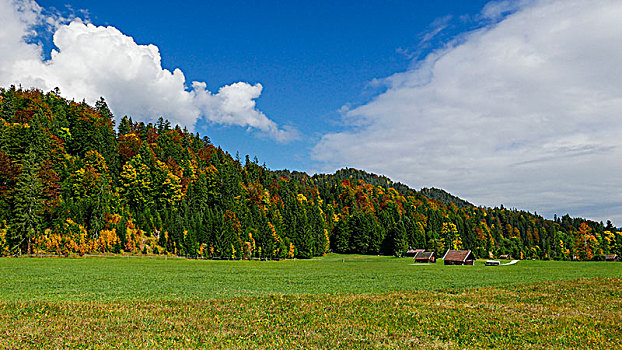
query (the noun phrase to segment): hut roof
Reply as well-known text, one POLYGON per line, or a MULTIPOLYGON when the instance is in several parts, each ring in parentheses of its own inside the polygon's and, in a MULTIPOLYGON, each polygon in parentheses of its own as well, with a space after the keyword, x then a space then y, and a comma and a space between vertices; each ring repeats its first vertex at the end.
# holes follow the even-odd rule
POLYGON ((475 256, 473 254, 470 250, 448 250, 445 255, 444 254, 443 260, 452 261, 461 261, 463 262, 467 260, 476 260, 475 256))
POLYGON ((426 260, 430 259, 434 256, 434 252, 420 252, 413 258, 416 260, 420 259, 424 259, 426 260))

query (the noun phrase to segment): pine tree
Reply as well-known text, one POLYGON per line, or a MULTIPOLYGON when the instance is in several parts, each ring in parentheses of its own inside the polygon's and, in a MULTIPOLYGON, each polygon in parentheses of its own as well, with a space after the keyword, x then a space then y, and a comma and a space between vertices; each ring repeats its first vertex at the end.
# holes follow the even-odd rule
POLYGON ((123 135, 127 134, 131 132, 132 123, 130 117, 129 119, 127 115, 122 118, 118 128, 118 135, 119 137, 123 135))
POLYGON ((13 85, 5 92, 2 101, 2 107, 0 111, 0 118, 4 120, 9 123, 13 121, 16 110, 15 101, 14 102, 15 96, 15 86, 13 85))
POLYGON ((43 184, 38 174, 39 166, 36 162, 35 156, 33 152, 29 152, 24 159, 22 163, 22 172, 18 179, 15 190, 13 208, 13 218, 11 221, 11 230, 13 234, 13 239, 21 248, 25 243, 27 254, 32 253, 31 244, 39 228, 43 209, 43 201, 42 196, 43 184))
POLYGON ((349 222, 348 217, 345 217, 336 222, 331 239, 331 246, 334 252, 341 253, 347 253, 351 251, 350 238, 351 240, 351 231, 349 222))
POLYGON ((406 234, 402 221, 399 221, 391 226, 388 231, 387 237, 390 241, 391 251, 389 253, 395 256, 400 257, 407 251, 408 247, 407 239, 406 234))
POLYGON ((100 112, 100 113, 102 117, 112 121, 114 117, 107 104, 104 98, 100 96, 100 98, 95 104, 95 109, 100 112))

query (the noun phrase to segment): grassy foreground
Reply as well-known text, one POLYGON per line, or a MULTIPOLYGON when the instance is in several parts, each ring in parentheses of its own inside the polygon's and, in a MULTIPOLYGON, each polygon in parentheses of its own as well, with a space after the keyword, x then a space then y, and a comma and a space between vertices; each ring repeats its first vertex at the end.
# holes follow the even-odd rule
POLYGON ((82 348, 97 349, 122 348, 409 348, 422 343, 431 349, 480 348, 538 349, 559 348, 622 348, 622 265, 601 263, 524 262, 503 268, 431 266, 410 266, 408 260, 377 257, 329 256, 320 261, 252 262, 226 262, 116 258, 112 259, 0 259, 0 348, 82 348))
POLYGON ((372 294, 396 291, 407 291, 475 288, 513 284, 599 277, 622 277, 622 264, 593 262, 522 261, 513 266, 485 267, 483 261, 478 261, 475 266, 445 266, 441 263, 426 265, 411 265, 412 259, 401 259, 390 257, 343 255, 331 255, 311 260, 294 260, 275 262, 243 261, 214 261, 175 259, 123 257, 105 258, 0 258, 0 299, 10 300, 82 301, 105 300, 185 299, 229 298, 233 296, 249 296, 279 294, 314 294, 337 293, 372 294))

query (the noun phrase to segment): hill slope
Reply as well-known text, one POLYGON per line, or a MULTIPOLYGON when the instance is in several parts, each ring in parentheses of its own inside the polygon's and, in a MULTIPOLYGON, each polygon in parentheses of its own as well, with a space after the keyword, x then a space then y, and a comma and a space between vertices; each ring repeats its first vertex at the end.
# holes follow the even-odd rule
POLYGON ((609 252, 622 253, 622 234, 611 226, 567 216, 551 221, 530 213, 502 208, 479 208, 442 190, 431 188, 418 191, 384 177, 353 169, 343 169, 333 174, 309 175, 301 172, 272 171, 253 161, 235 159, 210 141, 161 119, 153 125, 122 118, 116 131, 113 117, 103 98, 93 106, 66 100, 54 93, 12 88, 0 91, 0 252, 7 254, 34 252, 73 253, 164 253, 224 258, 266 257, 270 258, 309 257, 321 255, 328 251, 351 253, 400 255, 410 247, 426 248, 440 254, 448 248, 469 248, 481 257, 509 253, 516 257, 567 259, 575 255, 582 259, 590 259, 609 252))

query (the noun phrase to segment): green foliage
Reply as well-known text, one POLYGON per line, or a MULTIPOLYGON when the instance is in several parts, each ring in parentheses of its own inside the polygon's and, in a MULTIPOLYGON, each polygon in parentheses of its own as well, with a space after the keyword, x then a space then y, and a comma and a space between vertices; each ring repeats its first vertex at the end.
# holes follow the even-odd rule
POLYGON ((141 211, 153 205, 151 174, 150 168, 144 163, 140 154, 138 154, 123 166, 119 181, 121 183, 118 191, 122 201, 132 208, 136 208, 137 210, 141 211))
POLYGON ((42 193, 43 185, 38 173, 40 168, 36 161, 34 153, 28 152, 22 162, 21 174, 18 179, 14 192, 14 196, 11 225, 11 234, 12 242, 30 254, 32 241, 40 230, 43 211, 43 206, 42 193))
POLYGON ((473 207, 474 205, 469 202, 462 199, 458 197, 454 196, 447 192, 441 189, 433 188, 424 188, 420 190, 422 194, 429 198, 438 200, 448 205, 453 202, 458 208, 464 208, 473 207))
POLYGON ((4 91, 3 96, 2 103, 0 111, 0 118, 9 123, 13 121, 15 115, 16 109, 14 98, 15 94, 15 86, 12 85, 8 91, 4 91))
POLYGON ((384 177, 347 167, 332 174, 309 175, 300 172, 272 171, 247 155, 242 161, 210 143, 209 138, 193 134, 161 117, 155 124, 134 121, 128 115, 120 119, 118 131, 114 130, 114 118, 103 97, 92 106, 63 99, 58 90, 45 94, 37 90, 11 89, 0 92, 0 220, 6 221, 7 242, 21 252, 34 250, 26 242, 34 243, 36 252, 165 253, 227 259, 253 258, 311 258, 328 252, 400 255, 409 247, 431 250, 441 256, 447 248, 472 249, 479 258, 507 254, 519 258, 588 260, 607 253, 622 254, 622 233, 612 226, 568 216, 547 220, 535 214, 503 208, 479 208, 442 190, 431 188, 418 191, 384 177), (70 238, 64 228, 69 219, 84 237, 75 234, 70 238))

